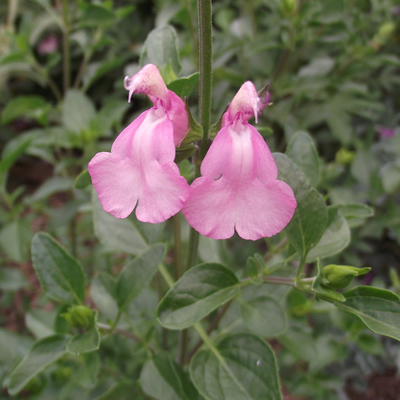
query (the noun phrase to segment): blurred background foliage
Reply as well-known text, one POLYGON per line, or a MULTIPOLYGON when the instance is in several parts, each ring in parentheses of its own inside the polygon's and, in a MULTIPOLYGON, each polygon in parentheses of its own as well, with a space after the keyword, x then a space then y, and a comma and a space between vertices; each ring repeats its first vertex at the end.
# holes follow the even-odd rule
MULTIPOLYGON (((106 290, 101 274, 117 273, 132 251, 131 237, 137 231, 154 238, 169 238, 170 222, 149 228, 132 218, 116 223, 93 202, 83 174, 77 184, 73 182, 97 151, 108 151, 115 136, 149 104, 148 100, 136 96, 129 105, 122 78, 138 71, 142 62, 155 56, 156 50, 145 44, 148 34, 156 27, 166 46, 177 46, 179 57, 161 72, 168 84, 197 72, 197 6, 193 0, 151 1, 11 0, 0 3, 0 263, 1 317, 0 340, 0 380, 6 385, 9 371, 27 351, 34 338, 42 338, 56 331, 55 322, 62 311, 45 298, 30 263, 30 242, 36 231, 45 230, 54 235, 79 259, 89 279, 88 304, 98 309, 104 322, 114 315, 115 305, 106 290)), ((213 2, 214 80, 212 122, 216 122, 242 83, 249 79, 260 89, 269 83, 272 104, 259 119, 258 128, 273 151, 283 152, 295 132, 306 131, 311 135, 317 150, 321 175, 317 187, 329 205, 363 203, 375 209, 373 219, 360 212, 345 215, 349 227, 337 227, 347 249, 324 260, 324 264, 335 263, 373 269, 362 283, 391 289, 400 294, 400 8, 395 0, 222 0, 213 2)), ((295 396, 316 399, 378 399, 375 390, 387 390, 387 400, 400 386, 395 376, 400 365, 400 347, 392 340, 375 336, 349 317, 299 292, 276 289, 276 300, 287 308, 288 330, 271 341, 277 353, 283 386, 295 396), (393 378, 382 388, 372 378, 380 375, 393 378)), ((149 399, 135 382, 147 354, 144 345, 116 335, 105 336, 99 354, 64 358, 31 381, 20 397, 36 399, 97 399, 126 398, 149 399)), ((201 260, 222 262, 237 271, 243 270, 247 257, 263 246, 273 250, 281 238, 277 237, 262 243, 245 243, 236 237, 226 244, 203 239, 200 244, 201 260)), ((163 334, 154 319, 158 292, 147 289, 130 307, 126 324, 148 338, 163 334)), ((194 116, 197 109, 196 74, 179 93, 187 96, 194 116)), ((233 306, 222 325, 237 319, 240 312, 233 306)), ((183 161, 181 170, 189 179, 194 171, 183 161)), ((174 332, 168 332, 170 344, 177 340, 174 332)), ((185 244, 187 228, 181 233, 185 244)), ((0 398, 9 398, 5 389, 0 398)))

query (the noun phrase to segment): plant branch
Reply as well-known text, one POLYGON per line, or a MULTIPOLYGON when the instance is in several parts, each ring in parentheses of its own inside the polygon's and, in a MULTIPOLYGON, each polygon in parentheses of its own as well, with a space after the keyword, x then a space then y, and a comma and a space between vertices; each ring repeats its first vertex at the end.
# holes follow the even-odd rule
MULTIPOLYGON (((208 335, 217 327, 220 321, 227 311, 232 303, 232 301, 229 301, 221 308, 218 314, 215 318, 211 323, 206 331, 208 335)), ((193 356, 201 346, 203 344, 203 340, 199 338, 199 340, 195 345, 191 351, 186 358, 185 363, 186 364, 190 361, 193 356)))
POLYGON ((212 11, 211 0, 198 0, 198 19, 199 41, 199 69, 200 73, 199 84, 199 92, 200 96, 199 101, 199 117, 203 130, 203 138, 200 150, 200 158, 203 159, 208 149, 208 143, 211 109, 212 83, 212 11))
POLYGON ((69 32, 70 30, 68 12, 68 0, 62 0, 63 22, 63 30, 62 28, 63 34, 63 83, 64 95, 70 87, 70 53, 69 32))
POLYGON ((111 333, 119 334, 119 335, 130 338, 134 340, 139 343, 145 344, 153 353, 157 352, 154 346, 145 341, 144 339, 131 332, 118 328, 113 328, 112 326, 105 324, 101 323, 97 323, 98 328, 103 330, 108 331, 111 333))

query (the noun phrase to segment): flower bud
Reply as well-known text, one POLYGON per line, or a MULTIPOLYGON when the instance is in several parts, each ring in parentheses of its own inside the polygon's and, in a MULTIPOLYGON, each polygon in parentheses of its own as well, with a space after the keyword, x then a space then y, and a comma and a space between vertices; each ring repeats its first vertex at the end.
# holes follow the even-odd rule
POLYGON ((322 284, 327 287, 335 289, 341 289, 347 287, 353 278, 353 277, 363 275, 369 272, 370 268, 367 267, 363 268, 359 268, 348 266, 344 266, 332 264, 324 267, 322 272, 323 276, 322 284))
POLYGON ((344 148, 342 148, 336 153, 335 160, 338 164, 344 165, 348 165, 352 163, 355 155, 355 153, 344 148))
POLYGON ((281 8, 282 12, 285 17, 288 17, 294 14, 296 10, 297 5, 297 1, 295 0, 283 0, 281 4, 281 8))
POLYGON ((67 322, 71 327, 78 328, 85 328, 90 326, 91 321, 93 314, 93 310, 86 306, 80 305, 76 305, 78 306, 73 306, 69 308, 67 313, 60 314, 67 322))

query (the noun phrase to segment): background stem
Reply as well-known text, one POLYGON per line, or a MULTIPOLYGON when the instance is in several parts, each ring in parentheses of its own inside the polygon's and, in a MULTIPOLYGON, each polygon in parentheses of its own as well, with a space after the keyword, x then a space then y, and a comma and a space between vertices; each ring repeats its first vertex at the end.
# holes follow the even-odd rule
POLYGON ((199 117, 203 130, 203 138, 200 151, 200 156, 203 160, 208 148, 208 142, 210 121, 211 109, 212 83, 212 11, 211 0, 198 0, 198 18, 199 40, 199 69, 200 73, 199 84, 199 117))
POLYGON ((70 87, 70 53, 69 32, 70 28, 69 24, 68 9, 68 0, 62 0, 63 22, 63 83, 64 95, 70 87))

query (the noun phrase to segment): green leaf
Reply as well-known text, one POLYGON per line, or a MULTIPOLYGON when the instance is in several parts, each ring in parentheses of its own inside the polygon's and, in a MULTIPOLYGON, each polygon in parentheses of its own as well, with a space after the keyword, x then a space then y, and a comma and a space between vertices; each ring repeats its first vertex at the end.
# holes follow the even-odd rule
POLYGON ((86 374, 90 383, 94 385, 98 382, 98 377, 101 367, 101 362, 99 354, 99 352, 91 352, 84 355, 84 371, 86 374))
POLYGON ((155 64, 158 68, 165 81, 167 84, 176 79, 180 72, 181 68, 179 61, 177 46, 177 40, 175 31, 171 26, 167 25, 150 31, 150 33, 145 41, 140 60, 140 66, 150 63, 155 64))
POLYGON ((343 216, 347 219, 356 218, 368 218, 373 216, 374 214, 374 209, 364 204, 360 203, 346 203, 344 204, 336 204, 331 206, 331 208, 333 208, 338 209, 343 216))
POLYGON ((398 159, 396 162, 390 163, 386 165, 381 169, 380 174, 382 181, 383 187, 386 193, 390 194, 394 194, 400 187, 400 162, 398 159))
POLYGON ((79 21, 81 26, 102 26, 108 24, 112 24, 116 22, 117 16, 111 11, 101 6, 93 4, 89 4, 85 9, 85 10, 79 21))
POLYGON ((127 219, 117 219, 110 214, 104 211, 98 198, 96 191, 93 188, 92 195, 92 205, 94 229, 95 234, 100 241, 107 249, 123 251, 124 252, 135 255, 141 253, 148 247, 146 242, 143 238, 136 226, 127 219))
POLYGON ((291 353, 297 358, 301 360, 312 361, 317 357, 317 352, 314 339, 310 333, 304 331, 293 327, 287 330, 283 335, 280 335, 279 340, 287 350, 291 353))
POLYGON ((149 248, 146 252, 132 260, 126 265, 118 276, 116 283, 116 289, 117 303, 120 310, 126 308, 140 293, 147 285, 157 270, 165 255, 165 246, 161 244, 155 244, 149 248))
POLYGON ((89 130, 90 126, 90 121, 93 120, 96 114, 94 106, 91 100, 80 91, 74 89, 70 89, 66 94, 63 106, 62 113, 62 117, 63 125, 69 130, 76 133, 80 133, 84 130, 89 130))
POLYGON ((251 334, 242 333, 229 336, 219 343, 215 353, 208 349, 197 352, 193 358, 190 367, 191 377, 196 387, 204 397, 210 400, 278 400, 282 399, 276 361, 273 351, 266 342, 251 334))
POLYGON ((54 321, 55 317, 54 312, 51 312, 39 309, 31 309, 25 316, 25 324, 29 331, 38 339, 50 336, 56 333, 54 329, 54 321))
POLYGON ((29 283, 22 273, 18 268, 14 267, 6 267, 2 266, 0 270, 0 290, 6 292, 10 292, 17 291, 29 287, 29 283))
POLYGON ((20 117, 28 117, 33 119, 43 125, 46 125, 48 121, 48 114, 51 108, 51 107, 42 96, 32 95, 30 96, 20 96, 9 101, 3 111, 1 117, 1 124, 7 124, 12 121, 20 117))
POLYGON ((6 172, 25 151, 29 146, 34 136, 27 134, 23 134, 9 141, 4 148, 1 156, 0 165, 0 173, 6 172))
POLYGON ((284 332, 287 324, 285 312, 282 307, 277 301, 270 297, 265 296, 261 296, 252 299, 247 302, 240 302, 240 306, 241 314, 247 328, 253 333, 261 336, 270 338, 275 337, 284 332))
POLYGON ((29 352, 21 361, 12 372, 8 384, 8 390, 9 394, 14 395, 18 393, 30 380, 44 370, 49 365, 53 363, 66 354, 66 345, 69 338, 68 336, 56 334, 37 341, 33 345, 29 352))
POLYGON ((310 251, 307 256, 307 262, 313 262, 318 258, 322 259, 338 253, 348 246, 350 242, 350 230, 346 220, 336 208, 330 206, 328 209, 328 222, 327 227, 322 237, 316 246, 312 249, 310 251))
POLYGON ((134 400, 146 400, 143 394, 138 393, 138 386, 136 382, 132 382, 132 380, 122 380, 114 385, 102 395, 97 400, 132 400, 134 397, 134 400))
POLYGON ((10 62, 5 63, 3 62, 0 66, 0 79, 8 78, 6 77, 11 76, 23 76, 28 78, 38 83, 42 87, 46 85, 46 80, 41 73, 34 72, 33 68, 29 63, 21 62, 14 62, 13 63, 11 59, 10 62))
POLYGON ((90 288, 91 297, 95 303, 96 307, 100 312, 102 316, 110 320, 114 320, 118 312, 118 308, 115 300, 104 285, 100 275, 96 275, 92 280, 90 288))
POLYGON ((27 353, 32 345, 33 340, 30 336, 24 335, 20 335, 13 332, 4 328, 0 328, 0 363, 4 369, 4 367, 12 369, 27 353))
POLYGON ((400 298, 395 294, 387 290, 364 286, 360 286, 344 293, 346 299, 346 303, 335 303, 336 307, 346 312, 356 316, 373 332, 400 340, 400 298))
POLYGON ((199 73, 197 72, 189 76, 177 79, 171 82, 167 85, 168 89, 172 91, 176 94, 181 98, 184 99, 184 97, 189 97, 197 83, 199 79, 199 73))
MULTIPOLYGON (((83 76, 82 80, 84 84, 83 90, 86 91, 91 86, 99 79, 103 76, 121 66, 124 62, 124 58, 113 58, 109 59, 106 59, 99 62, 94 62, 90 63, 83 76)), ((125 110, 129 107, 129 103, 125 102, 126 107, 125 110)), ((100 124, 100 128, 104 128, 101 126, 100 124)))
POLYGON ((189 327, 232 298, 239 293, 238 280, 234 274, 228 269, 222 265, 211 263, 205 263, 192 268, 183 275, 173 286, 167 293, 160 303, 157 310, 157 316, 161 325, 169 329, 183 329, 189 327))
POLYGON ((332 104, 327 104, 328 110, 326 118, 326 121, 333 135, 345 145, 347 145, 352 137, 353 136, 351 123, 351 119, 350 115, 346 112, 338 108, 336 105, 333 108, 332 104), (331 107, 330 112, 328 111, 331 107))
POLYGON ((91 178, 89 173, 87 169, 85 169, 77 176, 74 182, 74 187, 78 189, 83 189, 85 188, 91 184, 91 178))
POLYGON ((195 400, 199 398, 199 395, 196 389, 193 385, 187 373, 166 353, 158 353, 144 364, 140 377, 141 387, 146 394, 158 400, 163 400, 167 399, 172 400, 195 400))
POLYGON ((385 349, 381 342, 376 337, 371 334, 367 333, 362 333, 357 337, 356 342, 358 346, 359 346, 361 350, 367 353, 375 355, 382 355, 385 353, 385 349))
POLYGON ((318 191, 311 187, 309 181, 299 167, 295 164, 285 155, 278 153, 274 153, 274 158, 277 164, 279 173, 277 178, 287 183, 293 189, 297 202, 297 207, 294 215, 291 221, 285 229, 285 231, 291 243, 301 257, 305 258, 310 249, 318 243, 324 233, 327 223, 328 216, 326 204, 318 191))
POLYGON ((72 189, 73 185, 73 180, 68 177, 61 177, 57 176, 46 180, 36 191, 32 196, 26 198, 25 201, 28 204, 32 204, 32 203, 46 199, 50 196, 55 193, 68 191, 72 189))
POLYGON ((29 245, 31 238, 31 232, 29 224, 26 219, 19 219, 4 225, 0 231, 0 245, 5 254, 11 259, 15 261, 20 262, 27 261, 29 258, 29 245))
POLYGON ((307 132, 301 131, 297 131, 291 138, 286 150, 286 154, 304 173, 310 182, 311 186, 315 186, 318 182, 320 173, 319 168, 319 161, 317 152, 313 140, 307 132))
POLYGON ((58 242, 48 234, 43 232, 38 232, 34 237, 32 241, 32 255, 33 265, 36 273, 47 296, 56 301, 71 303, 82 303, 85 297, 85 276, 81 266, 58 242))
POLYGON ((92 314, 89 326, 86 328, 84 333, 73 336, 67 345, 67 352, 78 355, 84 353, 90 352, 98 349, 100 345, 100 334, 97 325, 97 318, 98 312, 94 311, 92 314))

